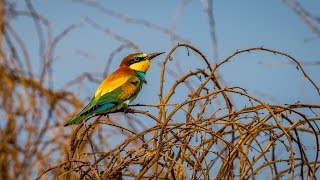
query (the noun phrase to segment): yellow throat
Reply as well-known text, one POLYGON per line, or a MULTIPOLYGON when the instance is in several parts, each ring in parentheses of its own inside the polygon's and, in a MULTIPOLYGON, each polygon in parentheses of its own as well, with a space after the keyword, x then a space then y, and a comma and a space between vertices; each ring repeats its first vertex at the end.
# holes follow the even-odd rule
POLYGON ((132 70, 140 71, 145 73, 148 69, 150 66, 150 60, 146 59, 146 60, 141 61, 137 63, 135 63, 129 66, 132 70))

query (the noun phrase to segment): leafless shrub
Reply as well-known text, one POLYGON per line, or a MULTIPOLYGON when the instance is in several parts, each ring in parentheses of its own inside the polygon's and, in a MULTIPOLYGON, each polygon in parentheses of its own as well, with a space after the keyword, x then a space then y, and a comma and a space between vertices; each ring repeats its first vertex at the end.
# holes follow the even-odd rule
POLYGON ((46 165, 56 156, 56 159, 64 160, 61 154, 66 154, 68 145, 64 140, 68 137, 63 133, 63 127, 53 119, 65 119, 70 112, 69 108, 81 107, 82 104, 75 95, 62 89, 56 91, 52 87, 52 76, 51 72, 53 58, 52 53, 58 41, 76 26, 70 26, 57 36, 52 37, 50 25, 46 19, 38 14, 33 8, 30 1, 26 1, 29 11, 20 11, 16 10, 14 3, 0 1, 2 14, 0 15, 2 28, 1 39, 3 39, 3 44, 1 44, 0 74, 0 112, 1 116, 0 129, 0 179, 27 179, 37 174, 39 169, 46 165), (38 30, 40 47, 39 50, 41 72, 36 75, 32 66, 29 50, 26 46, 23 37, 17 33, 10 23, 10 19, 18 16, 22 16, 33 19, 38 30), (8 18, 3 18, 5 13, 8 18))
MULTIPOLYGON (((156 109, 156 113, 152 114, 146 111, 134 109, 127 110, 127 113, 137 114, 137 119, 144 121, 154 121, 154 125, 138 131, 130 129, 123 125, 116 123, 117 119, 106 116, 97 118, 92 124, 77 127, 71 140, 69 159, 44 171, 39 178, 52 172, 59 170, 59 177, 67 177, 72 174, 79 178, 98 179, 128 177, 140 178, 177 179, 215 179, 254 178, 262 174, 268 173, 274 179, 283 177, 293 178, 297 176, 301 178, 315 178, 318 173, 319 161, 319 129, 318 125, 319 115, 314 111, 320 108, 319 104, 307 104, 299 103, 283 105, 269 104, 250 94, 240 87, 221 87, 214 73, 224 64, 240 54, 253 51, 261 51, 278 55, 284 56, 295 63, 305 77, 314 85, 314 89, 320 94, 319 88, 312 80, 295 59, 289 55, 278 51, 260 47, 241 50, 235 52, 216 65, 212 65, 199 50, 188 44, 177 44, 168 54, 162 64, 160 82, 159 103, 155 105, 138 105, 156 109), (167 92, 164 92, 166 68, 169 59, 176 49, 182 47, 187 48, 198 54, 200 59, 206 63, 207 67, 190 72, 177 79, 167 92), (174 98, 176 89, 180 86, 184 86, 191 78, 193 82, 198 80, 193 87, 194 91, 187 98, 172 104, 168 102, 174 98), (108 135, 104 133, 109 127, 120 130, 125 138, 114 147, 106 148, 108 135), (244 102, 241 108, 230 100, 230 97, 240 97, 244 102), (219 98, 223 105, 219 108, 214 107, 219 98)), ((129 117, 128 121, 133 121, 129 117)))

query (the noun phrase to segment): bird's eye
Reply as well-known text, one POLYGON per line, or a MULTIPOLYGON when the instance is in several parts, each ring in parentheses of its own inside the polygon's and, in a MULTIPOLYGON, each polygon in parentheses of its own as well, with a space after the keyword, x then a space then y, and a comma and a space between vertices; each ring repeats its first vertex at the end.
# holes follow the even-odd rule
POLYGON ((136 57, 132 60, 136 62, 137 62, 141 60, 137 57, 136 57))

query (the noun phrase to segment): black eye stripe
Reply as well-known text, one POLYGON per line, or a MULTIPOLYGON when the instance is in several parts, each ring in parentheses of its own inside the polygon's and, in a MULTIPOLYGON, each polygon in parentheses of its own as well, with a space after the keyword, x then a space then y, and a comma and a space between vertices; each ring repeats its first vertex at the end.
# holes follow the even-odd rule
POLYGON ((146 59, 148 57, 141 57, 135 56, 137 57, 132 57, 128 62, 127 60, 126 65, 129 66, 136 63, 140 62, 146 59))

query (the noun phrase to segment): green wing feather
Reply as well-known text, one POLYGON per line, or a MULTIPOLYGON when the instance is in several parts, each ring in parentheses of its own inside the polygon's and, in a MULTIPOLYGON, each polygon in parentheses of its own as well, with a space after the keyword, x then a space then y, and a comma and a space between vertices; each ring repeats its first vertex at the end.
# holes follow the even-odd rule
POLYGON ((124 105, 125 104, 129 103, 134 99, 135 99, 139 92, 140 92, 142 85, 140 78, 136 77, 137 76, 133 76, 128 79, 128 81, 121 86, 108 93, 104 94, 103 96, 93 97, 87 106, 78 114, 69 120, 67 122, 64 126, 68 126, 72 124, 79 124, 88 119, 95 116, 115 111, 121 109, 124 105))

